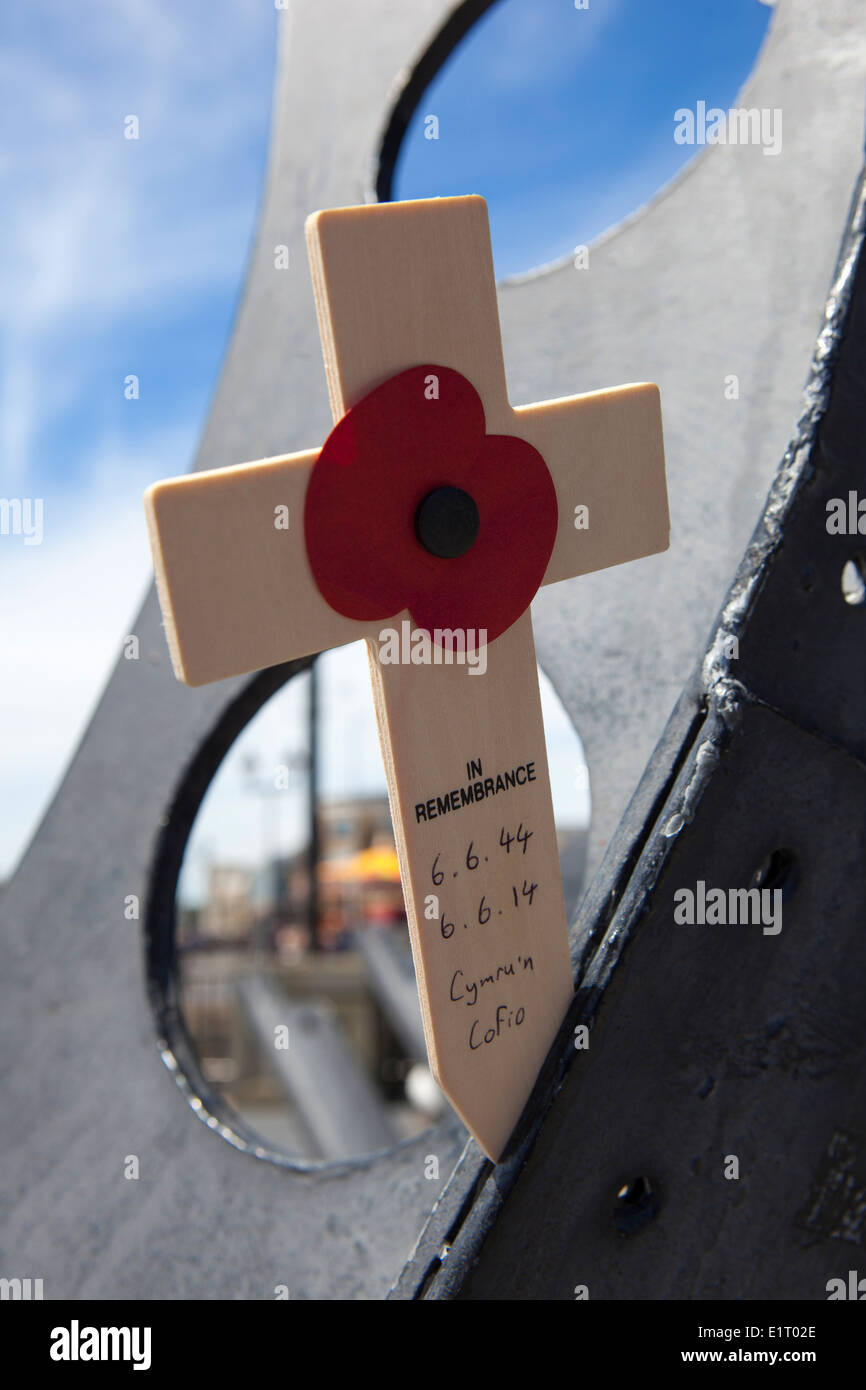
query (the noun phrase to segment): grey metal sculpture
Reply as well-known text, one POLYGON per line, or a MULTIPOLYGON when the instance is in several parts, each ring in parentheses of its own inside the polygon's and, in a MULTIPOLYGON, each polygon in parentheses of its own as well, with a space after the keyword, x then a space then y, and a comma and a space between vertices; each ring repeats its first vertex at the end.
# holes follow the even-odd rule
MULTIPOLYGON (((673 542, 668 556, 542 594, 535 611, 539 656, 584 739, 593 779, 592 871, 600 863, 574 932, 575 961, 591 961, 569 1027, 598 1015, 588 1051, 577 1058, 524 1166, 571 1042, 553 1051, 511 1158, 493 1174, 455 1124, 366 1161, 304 1172, 265 1152, 205 1095, 175 1010, 169 956, 175 870, 200 799, 231 739, 291 669, 190 692, 173 681, 152 593, 135 625, 145 660, 119 663, 60 790, 2 903, 5 970, 0 1018, 4 1276, 45 1278, 45 1297, 270 1298, 281 1283, 296 1297, 384 1297, 430 1215, 398 1294, 566 1297, 581 1283, 596 1297, 821 1297, 841 1240, 863 1241, 859 1208, 832 1195, 864 1187, 852 1092, 862 1072, 862 956, 850 904, 862 900, 863 732, 852 702, 864 610, 844 609, 833 554, 820 554, 820 487, 845 486, 864 462, 852 414, 828 415, 819 456, 813 439, 826 373, 723 621, 743 638, 739 667, 714 654, 676 703, 739 561, 788 438, 861 158, 866 50, 860 0, 783 0, 741 104, 784 111, 783 153, 710 148, 646 209, 593 247, 589 274, 564 265, 501 287, 500 305, 511 394, 517 402, 633 378, 659 381, 664 402, 673 542), (672 885, 746 870, 786 878, 790 897, 782 939, 684 941, 670 926, 672 885), (743 1250, 744 1224, 780 1235, 773 1258, 749 1261, 743 1250), (725 1183, 719 1160, 739 1152, 749 1183, 725 1183), (127 896, 141 898, 142 923, 124 918, 127 896), (130 1154, 139 1156, 139 1180, 123 1178, 130 1154), (739 376, 739 400, 724 397, 728 375, 739 376), (438 1157, 439 1179, 425 1177, 425 1155, 438 1157), (186 1099, 160 1064, 155 1035, 186 1099)), ((310 209, 362 201, 410 106, 415 65, 440 61, 460 29, 487 6, 371 0, 363 6, 294 4, 284 24, 267 195, 246 291, 196 466, 215 467, 307 446, 327 433, 328 415, 302 231, 310 209), (274 245, 288 244, 293 273, 274 273, 274 245)), ((830 338, 838 342, 852 271, 831 303, 830 338)), ((862 383, 862 357, 839 378, 845 402, 862 383)), ((853 266, 859 222, 842 266, 853 266)))

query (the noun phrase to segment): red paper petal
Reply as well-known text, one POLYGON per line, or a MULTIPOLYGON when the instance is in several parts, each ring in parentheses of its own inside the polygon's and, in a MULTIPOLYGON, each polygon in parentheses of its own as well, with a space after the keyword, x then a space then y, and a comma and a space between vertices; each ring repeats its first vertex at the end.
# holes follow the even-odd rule
POLYGON ((472 385, 453 369, 429 365, 408 369, 373 390, 338 422, 326 441, 311 475, 305 506, 305 536, 311 567, 320 591, 333 608, 350 618, 367 621, 389 618, 407 607, 418 625, 430 629, 485 629, 490 642, 514 622, 530 603, 545 573, 557 531, 557 501, 552 479, 538 451, 518 437, 485 435, 483 405, 472 385), (432 489, 446 485, 462 488, 474 498, 480 514, 479 536, 468 552, 451 560, 433 556, 416 540, 415 515, 419 504, 432 489), (439 394, 429 399, 435 378, 439 394))

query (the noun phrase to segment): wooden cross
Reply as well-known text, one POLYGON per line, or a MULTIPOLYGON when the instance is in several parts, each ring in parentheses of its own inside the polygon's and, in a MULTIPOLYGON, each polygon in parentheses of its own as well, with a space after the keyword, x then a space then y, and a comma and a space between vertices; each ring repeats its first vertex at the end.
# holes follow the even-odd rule
MULTIPOLYGON (((346 558, 345 529, 329 541, 327 518, 340 501, 339 477, 351 483, 352 450, 376 431, 376 398, 360 404, 375 388, 423 363, 424 398, 436 399, 440 371, 448 389, 462 389, 458 372, 481 397, 486 427, 490 449, 524 441, 541 455, 555 490, 549 557, 540 582, 550 583, 663 551, 669 541, 659 392, 655 385, 633 385, 512 409, 507 398, 486 204, 475 196, 335 209, 314 214, 307 222, 307 237, 332 410, 338 425, 324 448, 159 482, 145 496, 159 594, 175 673, 195 686, 366 638, 430 1064, 442 1089, 491 1159, 499 1159, 565 1014, 573 989, 529 606, 487 646, 469 637, 465 661, 436 661, 435 645, 414 665, 410 645, 417 632, 409 607, 371 617, 346 589, 389 577, 393 549, 445 582, 474 536, 485 537, 485 502, 475 506, 465 472, 454 479, 443 456, 435 488, 394 527, 392 479, 407 480, 425 433, 401 435, 402 464, 388 463, 381 524, 375 498, 358 509, 358 563, 346 558), (312 508, 311 478, 321 452, 320 476, 331 480, 312 508), (329 589, 315 552, 342 571, 329 589), (463 533, 449 552, 449 527, 463 533)), ((547 478, 528 450, 526 506, 518 494, 505 501, 523 517, 487 597, 506 592, 534 530, 532 478, 547 478)), ((438 419, 450 428, 444 386, 438 419)), ((485 486, 496 489, 496 471, 487 466, 485 486)), ((472 626, 485 628, 483 604, 472 626)), ((475 618, 470 592, 463 613, 475 618)))

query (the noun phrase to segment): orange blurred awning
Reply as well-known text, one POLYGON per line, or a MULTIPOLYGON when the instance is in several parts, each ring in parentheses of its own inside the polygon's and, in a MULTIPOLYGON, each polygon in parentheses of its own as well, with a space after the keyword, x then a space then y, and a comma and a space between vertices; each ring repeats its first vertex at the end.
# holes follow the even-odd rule
POLYGON ((399 864, 396 849, 392 846, 373 846, 353 855, 323 860, 318 864, 318 875, 324 881, 329 882, 365 884, 374 883, 400 884, 399 864))

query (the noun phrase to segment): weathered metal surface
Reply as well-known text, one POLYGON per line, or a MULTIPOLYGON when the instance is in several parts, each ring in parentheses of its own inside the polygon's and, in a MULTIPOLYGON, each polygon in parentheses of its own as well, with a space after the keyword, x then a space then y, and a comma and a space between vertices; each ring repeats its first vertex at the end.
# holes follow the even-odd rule
MULTIPOLYGON (((670 738, 641 783, 656 812, 630 816, 632 841, 607 872, 623 886, 607 930, 583 978, 558 1058, 528 1109, 523 1147, 486 1184, 450 1230, 445 1260, 434 1221, 394 1292, 400 1297, 571 1299, 585 1285, 591 1299, 820 1299, 866 1239, 866 1171, 862 1101, 866 1070, 866 956, 862 925, 866 823, 866 606, 846 603, 840 582, 843 563, 863 552, 863 536, 827 533, 827 499, 866 493, 866 182, 860 182, 806 393, 806 409, 723 609, 705 659, 682 699, 668 734, 684 735, 677 758, 670 760, 670 738), (699 881, 726 889, 762 883, 782 891, 781 915, 772 925, 685 925, 674 921, 674 893, 699 881), (575 1051, 572 1028, 591 1025, 588 1050, 575 1051), (739 1176, 725 1175, 730 1157, 738 1159, 739 1176)), ((606 914, 596 901, 597 920, 583 915, 587 943, 606 914)))
MULTIPOLYGON (((292 1297, 381 1297, 390 1286, 439 1192, 442 1198, 415 1252, 419 1268, 440 1234, 471 1246, 520 1166, 520 1153, 496 1169, 485 1197, 485 1167, 453 1122, 387 1155, 324 1171, 294 1171, 287 1158, 260 1148, 206 1091, 184 1037, 167 958, 173 874, 202 794, 236 732, 291 669, 191 692, 173 681, 152 593, 135 625, 143 660, 119 663, 55 800, 2 900, 5 965, 0 1023, 4 1276, 45 1277, 45 1297, 272 1298, 275 1283, 289 1284, 292 1297), (148 927, 146 950, 123 910, 127 895, 139 895, 148 927), (125 1155, 140 1156, 140 1180, 123 1179, 125 1155), (160 1062, 153 1035, 172 1042, 164 1054, 181 1094, 160 1062), (440 1178, 428 1180, 427 1154, 438 1157, 440 1178)), ((592 869, 609 853, 585 900, 573 946, 576 960, 587 947, 587 927, 623 930, 648 882, 646 863, 621 896, 640 854, 654 854, 659 835, 645 838, 670 790, 687 728, 704 719, 695 683, 665 725, 744 547, 789 430, 860 158, 866 61, 861 0, 780 0, 770 36, 741 101, 785 111, 783 154, 710 149, 663 195, 593 249, 588 274, 563 265, 501 288, 500 303, 511 397, 514 404, 630 379, 657 379, 664 404, 673 540, 669 555, 543 593, 534 611, 539 656, 585 741, 593 780, 592 869), (725 400, 724 377, 740 376, 740 401, 725 400), (650 775, 628 800, 659 735, 650 775)), ((284 22, 268 186, 249 278, 196 466, 215 467, 308 446, 326 435, 330 422, 302 233, 310 209, 362 201, 393 103, 444 22, 462 8, 439 0, 369 0, 362 6, 302 0, 284 22), (274 246, 289 245, 291 272, 274 271, 274 246)), ((599 1198, 640 1160, 663 1164, 639 1118, 651 1113, 638 1091, 662 1082, 685 1115, 727 1115, 734 1076, 693 1104, 679 1090, 707 1082, 687 1072, 689 1012, 673 998, 666 1052, 648 1031, 668 998, 668 962, 649 951, 649 930, 620 963, 589 1051, 569 1073, 568 1086, 593 1086, 607 1120, 607 1148, 584 1096, 567 1089, 540 1143, 568 1131, 567 1156, 547 1185, 597 1182, 599 1198), (628 1131, 626 1097, 637 1109, 628 1131)), ((742 1067, 783 1048, 760 1032, 777 1015, 801 1047, 803 1010, 785 1013, 787 990, 810 991, 809 973, 788 978, 769 937, 747 958, 711 947, 682 969, 684 994, 696 1009, 706 1004, 704 977, 723 979, 769 959, 771 976, 747 1023, 745 984, 731 994, 732 1020, 746 1029, 742 1067)), ((783 743, 801 761, 812 796, 828 794, 828 778, 808 750, 836 741, 837 786, 848 797, 856 779, 843 745, 852 724, 846 702, 835 707, 833 731, 804 733, 776 714, 747 709, 727 729, 729 759, 763 756, 775 777, 783 743)), ((816 1223, 844 1222, 814 1187, 822 1172, 859 1171, 850 1149, 860 1131, 842 1103, 817 1105, 801 1182, 816 1223)), ((650 1242, 674 1210, 681 1239, 699 1248, 700 1206, 675 1206, 683 1156, 674 1150, 656 1174, 661 1212, 632 1242, 650 1242)), ((551 1289, 572 1273, 566 1238, 593 1212, 606 1233, 611 1196, 596 1210, 588 1193, 550 1236, 551 1289)), ((828 851, 824 896, 807 930, 858 891, 857 869, 828 851)), ((777 1136, 755 1119, 755 1144, 787 1141, 794 1085, 810 1105, 803 1077, 774 1064, 766 1073, 780 1082, 777 1136)), ((682 1274, 680 1288, 708 1286, 737 1255, 722 1231, 701 1272, 682 1274)), ((527 1248, 509 1244, 519 1228, 539 1250, 539 1231, 505 1214, 501 1239, 516 1272, 527 1248)), ((838 839, 837 817, 812 804, 814 844, 838 839)), ((768 668, 743 667, 758 695, 780 708, 768 668)), ((615 1279, 599 1234, 597 1275, 577 1270, 573 1283, 615 1279)), ((805 600, 779 588, 779 620, 791 621, 805 600)), ((833 1048, 856 1046, 856 1023, 829 1030, 833 1048)), ((529 1117, 530 1126, 562 1055, 554 1050, 529 1117)), ((812 964, 823 982, 839 947, 829 941, 812 964)), ((770 831, 772 807, 755 787, 755 822, 770 831)), ((701 852, 697 820, 672 848, 701 852)), ((457 1243, 430 1285, 451 1269, 460 1284, 457 1243)), ((799 668, 789 661, 781 680, 794 700, 799 668)), ((742 842, 716 847, 732 873, 742 842)), ((793 819, 801 792, 792 779, 783 800, 793 819)), ((606 950, 584 988, 602 988, 606 950)), ((638 1268, 617 1289, 648 1288, 638 1268)), ((533 1159, 526 1182, 537 1195, 541 1169, 533 1159)), ((732 1197, 713 1194, 713 1221, 732 1197)), ((717 1142, 706 1119, 697 1139, 717 1142)), ((794 1180, 778 1159, 777 1181, 794 1180)), ((763 641, 781 642, 771 622, 763 641)))

